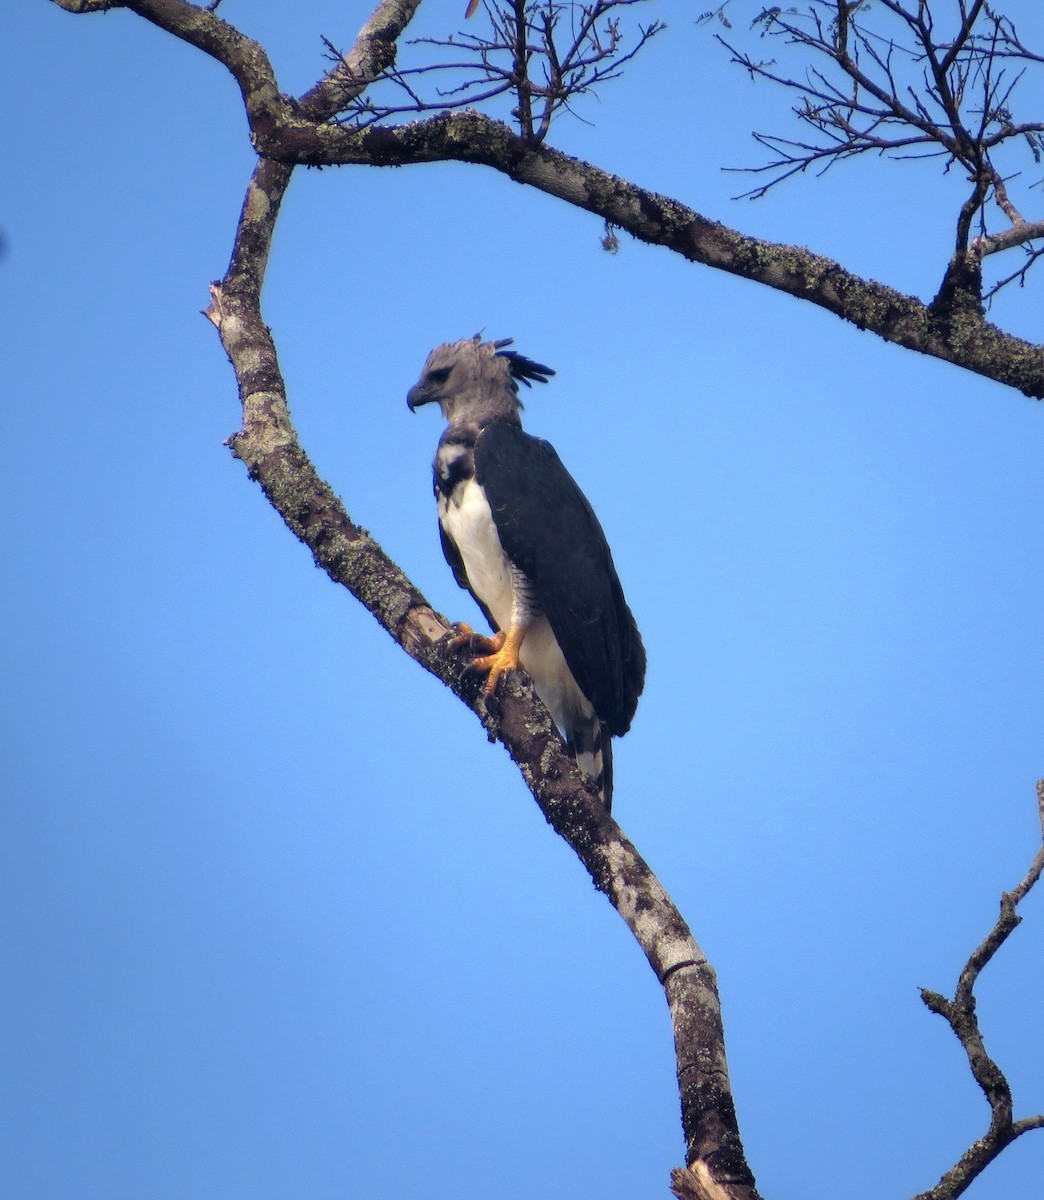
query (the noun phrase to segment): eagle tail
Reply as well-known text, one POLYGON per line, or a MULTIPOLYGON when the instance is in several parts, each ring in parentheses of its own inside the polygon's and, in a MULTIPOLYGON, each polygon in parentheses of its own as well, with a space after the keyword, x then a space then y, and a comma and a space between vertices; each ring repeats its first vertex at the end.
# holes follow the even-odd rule
POLYGON ((588 722, 575 726, 570 733, 569 742, 573 750, 578 768, 593 781, 607 811, 611 811, 613 784, 612 741, 607 726, 595 716, 588 722))

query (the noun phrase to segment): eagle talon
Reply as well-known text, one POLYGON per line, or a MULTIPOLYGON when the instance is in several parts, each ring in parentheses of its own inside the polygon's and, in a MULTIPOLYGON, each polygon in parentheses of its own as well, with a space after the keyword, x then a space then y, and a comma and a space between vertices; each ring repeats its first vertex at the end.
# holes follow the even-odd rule
POLYGON ((448 635, 448 643, 451 649, 455 650, 459 650, 470 644, 471 640, 475 635, 475 631, 467 623, 461 622, 453 622, 453 628, 454 632, 448 635))
POLYGON ((493 652, 474 659, 471 665, 472 669, 488 674, 483 689, 487 696, 492 696, 502 675, 509 671, 517 669, 519 665, 519 650, 525 635, 525 629, 515 626, 507 633, 499 632, 491 639, 486 639, 493 648, 493 652))
POLYGON ((475 653, 487 656, 495 655, 503 644, 505 637, 503 633, 499 632, 491 637, 477 632, 465 623, 458 623, 455 627, 458 631, 450 640, 451 648, 458 651, 467 648, 475 653))

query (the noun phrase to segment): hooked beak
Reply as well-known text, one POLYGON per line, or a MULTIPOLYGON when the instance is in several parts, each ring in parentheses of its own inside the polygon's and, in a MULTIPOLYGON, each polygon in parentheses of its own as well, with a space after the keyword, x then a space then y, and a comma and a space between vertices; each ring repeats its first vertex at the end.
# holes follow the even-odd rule
POLYGON ((412 386, 407 395, 407 406, 411 412, 415 412, 418 407, 433 401, 434 397, 426 393, 421 382, 412 386))

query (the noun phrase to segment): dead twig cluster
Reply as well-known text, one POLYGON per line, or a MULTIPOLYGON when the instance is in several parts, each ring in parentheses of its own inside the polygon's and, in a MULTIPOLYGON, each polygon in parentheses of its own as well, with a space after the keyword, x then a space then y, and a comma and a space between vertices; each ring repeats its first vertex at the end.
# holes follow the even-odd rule
MULTIPOLYGON (((793 112, 810 133, 805 138, 756 133, 754 137, 772 156, 762 165, 740 169, 766 179, 743 195, 758 199, 782 181, 809 170, 822 173, 838 162, 868 153, 899 158, 938 159, 946 171, 960 169, 972 187, 957 216, 954 257, 976 259, 1044 238, 1044 220, 1027 220, 1011 198, 1010 186, 1027 160, 1038 166, 1044 154, 1044 121, 1020 121, 1015 115, 1015 93, 1027 70, 1044 64, 1044 57, 1027 47, 1013 21, 990 7, 986 0, 956 0, 952 19, 944 25, 925 3, 912 0, 812 0, 804 9, 765 8, 752 23, 763 39, 776 39, 805 58, 804 71, 788 75, 775 60, 762 60, 719 34, 717 38, 752 77, 768 80, 798 95, 793 112)), ((1021 281, 1037 256, 1034 252, 1021 270, 996 283, 989 296, 1014 279, 1021 281)))
MULTIPOLYGON (((623 28, 622 11, 645 0, 593 0, 579 4, 547 0, 484 0, 489 32, 452 34, 443 38, 418 38, 408 43, 431 54, 432 61, 402 68, 391 67, 341 113, 340 121, 362 129, 394 117, 470 107, 507 95, 514 101, 511 114, 524 138, 533 143, 543 142, 559 109, 571 110, 572 101, 618 75, 651 38, 666 27, 660 20, 638 26, 629 37, 623 28), (438 80, 433 89, 425 89, 431 79, 438 80)), ((327 51, 337 60, 338 52, 327 42, 327 51)))

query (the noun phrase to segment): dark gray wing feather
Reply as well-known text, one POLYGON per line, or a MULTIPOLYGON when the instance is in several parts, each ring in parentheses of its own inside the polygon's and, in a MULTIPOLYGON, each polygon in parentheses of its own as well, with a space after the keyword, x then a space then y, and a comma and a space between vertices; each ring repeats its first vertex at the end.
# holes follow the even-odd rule
POLYGON ((575 680, 611 734, 619 736, 629 729, 644 682, 645 652, 634 619, 626 603, 604 533, 591 506, 548 442, 531 436, 512 423, 499 420, 484 428, 475 445, 475 478, 485 492, 505 552, 530 581, 575 680))

